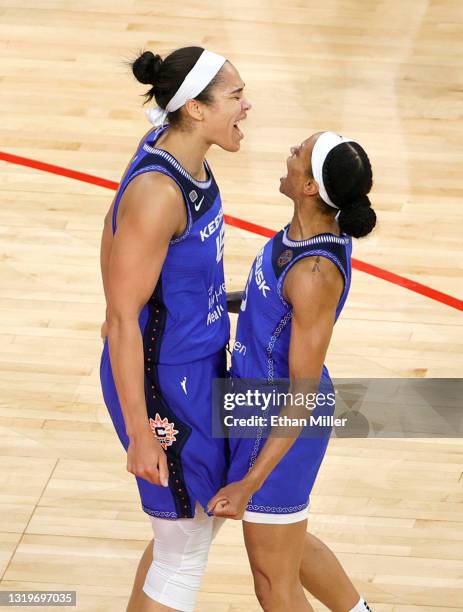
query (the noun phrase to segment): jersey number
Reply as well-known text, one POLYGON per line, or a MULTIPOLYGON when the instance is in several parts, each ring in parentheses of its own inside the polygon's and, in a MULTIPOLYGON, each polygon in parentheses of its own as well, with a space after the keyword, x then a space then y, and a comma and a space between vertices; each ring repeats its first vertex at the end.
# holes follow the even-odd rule
POLYGON ((224 246, 225 228, 223 224, 222 226, 219 234, 216 238, 216 243, 217 251, 216 260, 218 264, 221 260, 222 260, 224 252, 224 246))

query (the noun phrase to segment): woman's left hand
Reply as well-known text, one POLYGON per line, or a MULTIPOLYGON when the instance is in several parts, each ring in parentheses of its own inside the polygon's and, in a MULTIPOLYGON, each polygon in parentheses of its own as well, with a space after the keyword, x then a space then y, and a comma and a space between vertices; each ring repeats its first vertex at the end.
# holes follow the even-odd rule
POLYGON ((212 499, 208 502, 208 510, 214 514, 214 516, 241 520, 249 500, 254 491, 247 481, 245 479, 232 483, 220 489, 212 499))

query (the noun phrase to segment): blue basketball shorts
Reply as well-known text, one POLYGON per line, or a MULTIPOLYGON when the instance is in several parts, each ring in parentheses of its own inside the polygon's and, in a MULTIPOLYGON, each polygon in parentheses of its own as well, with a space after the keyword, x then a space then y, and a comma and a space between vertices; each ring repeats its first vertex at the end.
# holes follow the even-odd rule
MULTIPOLYGON (((212 437, 212 379, 224 377, 226 369, 225 349, 209 357, 185 364, 167 365, 155 364, 149 378, 145 378, 145 394, 148 420, 154 435, 166 452, 169 471, 169 488, 153 484, 140 477, 136 477, 142 508, 149 515, 167 519, 194 518, 196 500, 206 509, 208 501, 225 484, 228 454, 227 440, 212 437)), ((107 339, 101 359, 100 374, 103 396, 114 427, 123 446, 127 450, 129 442, 111 368, 107 339)))
MULTIPOLYGON (((259 490, 250 499, 243 520, 250 522, 277 524, 295 523, 306 519, 308 515, 310 496, 329 442, 332 427, 327 424, 334 413, 335 407, 333 401, 333 405, 315 409, 312 414, 314 418, 325 417, 324 426, 314 427, 313 432, 300 435, 286 454, 275 467, 259 490)), ((242 479, 254 464, 267 439, 258 435, 254 438, 229 438, 230 456, 230 465, 227 476, 227 484, 242 479)), ((331 380, 326 382, 332 388, 331 380)))

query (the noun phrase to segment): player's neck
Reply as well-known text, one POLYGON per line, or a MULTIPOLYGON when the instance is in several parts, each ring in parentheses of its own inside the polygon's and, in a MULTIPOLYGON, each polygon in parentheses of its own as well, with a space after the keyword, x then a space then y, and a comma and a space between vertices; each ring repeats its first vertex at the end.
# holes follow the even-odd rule
POLYGON ((204 162, 205 156, 210 145, 206 143, 195 131, 190 132, 169 129, 164 136, 163 134, 155 145, 169 152, 187 171, 191 176, 197 180, 206 180, 207 178, 204 166, 204 162))
POLYGON ((295 201, 294 211, 288 232, 288 238, 295 240, 305 240, 322 233, 331 233, 339 235, 339 226, 333 215, 328 215, 320 212, 316 204, 307 204, 307 202, 299 202, 295 201))

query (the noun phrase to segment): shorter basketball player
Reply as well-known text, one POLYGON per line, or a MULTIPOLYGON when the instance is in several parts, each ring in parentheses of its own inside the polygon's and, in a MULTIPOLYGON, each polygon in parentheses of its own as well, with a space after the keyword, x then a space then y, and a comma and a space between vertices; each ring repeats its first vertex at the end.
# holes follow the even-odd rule
MULTIPOLYGON (((334 326, 346 301, 351 281, 352 237, 366 236, 375 227, 376 217, 367 195, 372 187, 372 170, 367 154, 359 144, 331 132, 316 133, 291 150, 287 163, 287 175, 281 179, 280 191, 294 202, 293 220, 263 247, 254 261, 241 304, 235 343, 241 348, 232 352, 231 377, 257 379, 270 383, 278 379, 291 379, 291 389, 302 388, 311 380, 329 390, 332 384, 324 361, 334 326)), ((299 612, 312 609, 305 596, 303 586, 334 612, 365 611, 370 609, 359 595, 330 550, 313 536, 306 534, 309 497, 327 447, 330 431, 323 435, 311 437, 264 437, 258 434, 254 439, 230 438, 231 462, 228 474, 228 484, 211 499, 209 505, 215 516, 243 519, 244 535, 258 599, 265 610, 289 610, 299 612)), ((323 412, 329 417, 335 411, 333 404, 323 412)))

